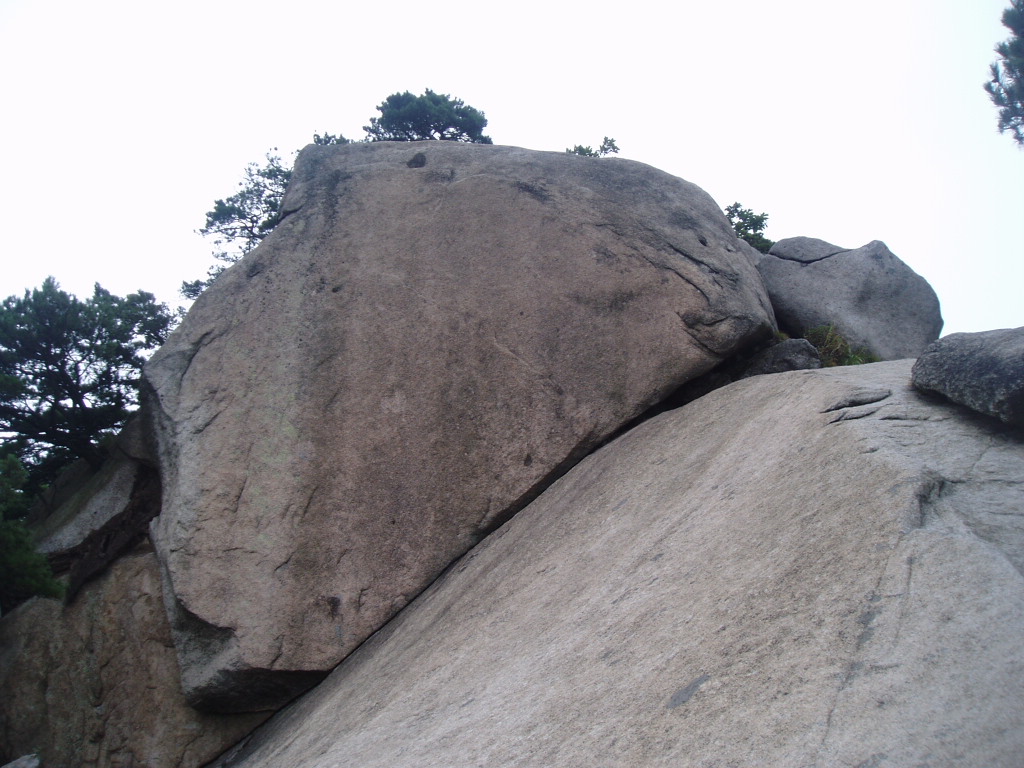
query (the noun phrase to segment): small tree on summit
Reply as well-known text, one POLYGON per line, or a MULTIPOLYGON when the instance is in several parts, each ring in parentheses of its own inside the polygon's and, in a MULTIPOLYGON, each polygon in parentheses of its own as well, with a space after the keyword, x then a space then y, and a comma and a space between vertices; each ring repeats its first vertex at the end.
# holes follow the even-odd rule
POLYGON ((752 209, 744 208, 737 202, 725 208, 725 213, 737 236, 744 240, 752 246, 763 253, 767 253, 774 243, 763 235, 768 217, 767 213, 755 214, 752 209))
POLYGON ((574 154, 587 157, 600 157, 619 152, 619 150, 614 139, 605 136, 600 146, 595 151, 591 146, 577 145, 570 149, 564 150, 569 154, 574 154))
POLYGON ((1006 9, 1002 16, 1002 24, 1013 33, 1009 39, 996 46, 995 50, 1003 60, 991 64, 991 80, 984 85, 992 101, 999 109, 998 127, 1000 132, 1010 132, 1017 143, 1024 148, 1024 0, 1013 0, 1011 7, 1006 9))
MULTIPOLYGON (((194 300, 228 267, 258 245, 280 221, 281 206, 293 169, 284 165, 275 148, 266 154, 266 164, 262 166, 254 162, 247 166, 237 192, 227 198, 215 200, 213 209, 206 213, 205 226, 197 231, 201 236, 213 236, 215 264, 208 269, 207 278, 191 281, 183 281, 180 292, 183 297, 194 300)), ((345 145, 352 142, 341 134, 335 135, 314 133, 312 144, 319 146, 345 145)))
MULTIPOLYGON (((213 237, 215 264, 208 269, 206 278, 181 283, 180 294, 194 301, 227 267, 236 262, 265 239, 279 222, 282 202, 292 173, 274 149, 267 153, 265 165, 250 162, 235 194, 215 201, 213 209, 207 212, 205 226, 197 231, 200 235, 213 237)), ((484 113, 455 98, 428 90, 417 97, 408 92, 391 94, 376 108, 381 115, 370 119, 370 125, 364 127, 367 142, 438 140, 491 144, 492 140, 482 132, 488 123, 484 113)), ((319 146, 344 145, 352 142, 340 134, 325 133, 313 135, 313 144, 319 146)))
POLYGON ((341 134, 335 135, 326 132, 322 135, 316 132, 313 137, 313 144, 317 146, 330 146, 351 144, 352 142, 341 134))
POLYGON ((207 212, 205 226, 198 231, 202 236, 214 236, 214 257, 219 263, 210 267, 205 279, 183 282, 180 291, 185 298, 196 299, 227 266, 235 262, 265 238, 279 221, 281 204, 291 176, 291 169, 284 166, 280 157, 271 151, 266 154, 266 165, 261 166, 254 162, 247 166, 237 192, 227 198, 215 200, 213 209, 207 212))
POLYGON ((438 94, 428 89, 420 96, 415 96, 410 92, 396 93, 389 96, 376 109, 382 114, 370 119, 370 125, 363 127, 368 141, 402 141, 445 140, 472 143, 491 144, 492 140, 482 133, 488 122, 484 113, 447 95, 438 94))

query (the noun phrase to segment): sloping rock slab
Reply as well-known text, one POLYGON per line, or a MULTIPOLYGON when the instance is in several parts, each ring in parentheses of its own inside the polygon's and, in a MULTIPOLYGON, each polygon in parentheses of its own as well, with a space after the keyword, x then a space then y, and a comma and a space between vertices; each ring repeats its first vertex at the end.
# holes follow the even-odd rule
POLYGON ((767 287, 780 327, 796 337, 815 327, 833 325, 852 347, 865 349, 883 360, 917 358, 928 344, 938 338, 942 325, 938 298, 929 284, 896 256, 881 241, 874 241, 856 250, 844 249, 814 238, 800 237, 778 241, 757 265, 767 287))
POLYGON ((476 766, 912 766, 1019 766, 1024 749, 1024 532, 1020 504, 1024 467, 1024 444, 948 405, 925 401, 909 386, 910 362, 751 377, 649 421, 589 457, 462 560, 313 691, 275 717, 216 765, 220 768, 476 766))
POLYGON ((682 384, 771 330, 774 322, 763 284, 714 201, 694 185, 635 162, 448 142, 309 147, 298 157, 281 224, 263 244, 216 281, 145 369, 157 418, 164 507, 152 530, 165 571, 185 690, 195 706, 221 710, 275 708, 331 668, 431 582, 447 565, 534 497, 540 489, 620 427, 682 384))
POLYGON ((929 346, 913 366, 913 383, 919 389, 939 394, 981 413, 998 418, 1011 426, 1024 427, 1024 328, 994 330, 980 333, 960 333, 947 336, 929 346))
POLYGON ((65 607, 55 600, 35 599, 0 618, 0 690, 4 691, 0 714, 0 763, 30 752, 38 754, 46 768, 145 766, 149 768, 196 768, 215 757, 266 718, 261 714, 217 715, 199 713, 187 706, 180 688, 177 661, 162 600, 160 571, 153 553, 140 550, 117 561, 105 575, 85 586, 73 606, 65 607))

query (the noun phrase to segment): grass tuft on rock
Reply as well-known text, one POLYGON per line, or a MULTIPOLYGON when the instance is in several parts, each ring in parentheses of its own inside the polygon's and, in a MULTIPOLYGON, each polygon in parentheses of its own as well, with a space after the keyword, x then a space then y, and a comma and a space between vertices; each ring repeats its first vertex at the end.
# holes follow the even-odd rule
POLYGON ((855 365, 877 362, 881 359, 863 347, 853 348, 831 324, 808 329, 802 336, 817 348, 823 365, 827 367, 855 365))

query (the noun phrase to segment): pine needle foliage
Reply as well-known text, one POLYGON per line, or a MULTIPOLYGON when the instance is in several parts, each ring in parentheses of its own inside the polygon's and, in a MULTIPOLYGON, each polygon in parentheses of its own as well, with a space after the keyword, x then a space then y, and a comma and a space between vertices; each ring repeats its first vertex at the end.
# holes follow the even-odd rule
POLYGON ((1020 146, 1024 148, 1024 0, 1013 0, 1011 7, 1006 9, 1002 16, 1002 24, 1012 32, 1012 36, 1007 40, 997 45, 995 49, 1000 59, 990 65, 990 80, 983 85, 993 103, 998 109, 998 128, 1001 133, 1009 132, 1020 146))

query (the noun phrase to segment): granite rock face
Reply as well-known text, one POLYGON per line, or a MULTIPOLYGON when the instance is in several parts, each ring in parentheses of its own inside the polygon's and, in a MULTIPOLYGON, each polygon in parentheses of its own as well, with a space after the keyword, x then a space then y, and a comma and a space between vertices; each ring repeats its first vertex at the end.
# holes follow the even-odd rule
POLYGON ((46 555, 55 573, 67 573, 65 598, 72 601, 85 583, 101 574, 121 556, 146 540, 150 521, 159 514, 161 491, 159 475, 153 467, 121 454, 114 454, 76 493, 33 529, 39 537, 37 549, 46 555))
POLYGON ((798 370, 822 368, 820 355, 815 347, 805 339, 787 339, 764 350, 753 357, 745 367, 737 378, 798 370))
POLYGON ((4 765, 3 768, 40 768, 41 763, 37 755, 33 754, 25 755, 4 765))
POLYGON ((139 766, 155 768, 195 768, 208 762, 262 721, 265 714, 215 715, 198 713, 186 704, 180 687, 178 666, 161 595, 161 577, 154 554, 143 547, 117 560, 107 572, 85 585, 70 607, 53 600, 37 598, 20 606, 0 621, 0 688, 3 692, 3 705, 0 709, 0 763, 28 753, 37 754, 44 768, 77 768, 139 766))
POLYGON ((151 453, 145 419, 137 414, 110 443, 108 459, 100 471, 94 471, 82 460, 66 468, 37 502, 27 521, 37 537, 39 551, 59 560, 72 560, 85 544, 115 518, 125 513, 137 484, 144 481, 145 469, 155 464, 155 456, 151 453))
POLYGON ((939 394, 981 413, 997 418, 1014 427, 1024 427, 1024 328, 994 330, 980 333, 960 333, 947 336, 929 346, 913 366, 913 382, 918 389, 939 394))
POLYGON ((844 249, 814 238, 798 237, 778 241, 757 265, 769 293, 780 327, 790 335, 799 336, 812 328, 831 325, 855 348, 863 348, 883 360, 917 358, 928 344, 938 338, 942 325, 939 302, 931 286, 897 257, 881 241, 874 241, 858 249, 844 249))
POLYGON ((161 562, 186 695, 198 707, 225 712, 277 707, 321 677, 426 587, 450 563, 521 508, 555 477, 626 423, 687 381, 772 331, 775 322, 761 280, 714 200, 693 185, 636 162, 449 142, 307 147, 297 161, 282 220, 271 236, 207 290, 145 371, 155 415, 164 509, 151 530, 161 562))
POLYGON ((215 764, 219 768, 325 768, 445 765, 638 765, 905 766, 1016 768, 1024 751, 1024 532, 1020 503, 1024 482, 1024 444, 993 425, 918 394, 910 385, 910 361, 752 377, 646 422, 590 456, 458 563, 311 692, 291 705, 215 764))
POLYGON ((140 464, 130 458, 118 457, 105 465, 79 492, 78 498, 60 507, 61 515, 51 515, 36 529, 40 534, 39 550, 49 555, 61 556, 75 551, 92 535, 125 509, 139 475, 140 464), (80 504, 73 503, 80 498, 80 504))

